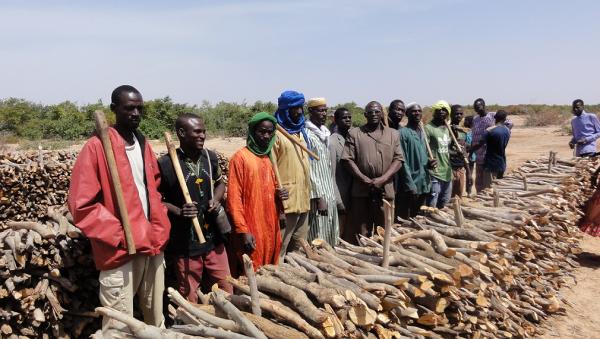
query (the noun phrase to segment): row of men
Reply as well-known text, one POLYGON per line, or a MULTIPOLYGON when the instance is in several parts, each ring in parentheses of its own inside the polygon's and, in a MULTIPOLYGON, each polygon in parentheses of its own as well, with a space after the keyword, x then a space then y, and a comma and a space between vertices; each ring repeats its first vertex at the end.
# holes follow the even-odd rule
POLYGON ((505 170, 504 148, 508 139, 505 112, 487 113, 482 99, 476 100, 472 134, 458 126, 464 113, 459 105, 450 106, 443 100, 433 105, 433 120, 422 127, 422 108, 415 103, 392 102, 389 109, 389 127, 384 124, 383 106, 373 100, 365 108, 366 125, 352 129, 351 113, 341 108, 335 112, 333 134, 326 125, 327 105, 323 97, 308 100, 308 120, 304 114, 305 98, 300 92, 286 91, 278 98, 278 108, 274 115, 262 111, 249 120, 246 146, 234 154, 230 161, 227 185, 223 180, 216 154, 204 148, 206 129, 201 118, 193 114, 184 114, 177 118, 175 128, 180 144, 177 154, 193 204, 185 202, 171 159, 167 154, 157 160, 149 144, 138 130, 144 107, 142 95, 132 86, 124 85, 113 90, 110 106, 116 117, 116 123, 109 133, 130 221, 137 253, 129 256, 102 143, 95 135, 83 147, 73 168, 68 204, 75 223, 91 241, 95 264, 100 271, 100 303, 133 315, 133 298, 137 293, 145 322, 158 326, 164 322, 162 299, 165 282, 164 252, 176 277, 175 287, 191 301, 197 301, 197 288, 208 289, 214 282, 229 293, 233 290, 226 277, 240 275, 241 255, 250 254, 256 268, 266 264, 277 264, 286 253, 299 247, 302 240, 323 239, 335 246, 339 237, 354 244, 359 234, 368 235, 375 225, 383 225, 382 201, 395 202, 399 217, 414 216, 424 202, 431 206, 442 207, 448 200, 454 177, 460 182, 457 194, 461 194, 470 163, 465 158, 469 151, 476 153, 478 190, 505 170), (198 217, 205 242, 200 242, 192 224, 192 218, 198 217), (462 150, 451 142, 450 129, 459 143, 470 148, 462 150), (223 221, 224 204, 230 223, 223 221), (452 119, 452 127, 445 125, 449 113, 452 119), (405 114, 408 120, 405 127, 400 124, 405 114), (303 149, 309 149, 314 156, 309 156, 303 149))

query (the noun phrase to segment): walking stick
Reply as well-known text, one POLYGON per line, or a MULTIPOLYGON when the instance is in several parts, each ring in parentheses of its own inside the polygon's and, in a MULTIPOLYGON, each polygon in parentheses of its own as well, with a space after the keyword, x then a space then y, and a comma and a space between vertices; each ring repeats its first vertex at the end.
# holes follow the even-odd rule
MULTIPOLYGON (((176 174, 177 179, 183 194, 184 200, 186 204, 193 203, 180 165, 176 150, 169 132, 165 131, 164 133, 166 144, 168 151, 170 157, 176 174)), ((199 243, 205 243, 205 239, 201 228, 197 216, 192 217, 192 223, 196 233, 198 237, 199 243)))
POLYGON ((449 121, 445 121, 445 124, 448 131, 452 139, 452 140, 458 149, 458 151, 462 154, 465 167, 466 175, 467 177, 472 179, 470 170, 469 166, 469 162, 467 157, 461 146, 458 142, 448 122, 449 121))
POLYGON ((317 160, 321 160, 320 159, 315 153, 311 151, 305 146, 297 140, 291 135, 282 127, 278 124, 276 124, 276 129, 280 132, 289 140, 294 144, 296 145, 303 151, 309 155, 313 158, 317 160))
POLYGON ((425 142, 428 155, 429 159, 433 161, 434 157, 431 149, 429 143, 426 133, 423 126, 422 122, 419 122, 419 127, 421 132, 424 137, 425 142))
POLYGON ((282 187, 281 181, 280 174, 278 170, 277 162, 277 158, 274 152, 273 153, 272 149, 268 156, 270 160, 276 177, 277 187, 280 188, 282 187))
POLYGON ((117 166, 114 154, 108 132, 108 124, 106 120, 104 112, 100 110, 96 110, 94 113, 96 130, 101 140, 108 166, 112 182, 112 187, 116 197, 118 212, 121 218, 121 222, 124 230, 126 246, 128 254, 132 255, 136 253, 136 249, 131 230, 131 226, 125 201, 122 190, 122 188, 117 166))

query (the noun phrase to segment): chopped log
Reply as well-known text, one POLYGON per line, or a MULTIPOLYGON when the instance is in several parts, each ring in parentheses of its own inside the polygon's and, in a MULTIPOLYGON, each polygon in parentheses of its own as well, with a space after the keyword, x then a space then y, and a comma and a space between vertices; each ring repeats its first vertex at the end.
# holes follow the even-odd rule
POLYGON ((258 290, 255 277, 253 264, 251 259, 247 254, 243 254, 243 258, 245 274, 248 279, 248 285, 250 289, 250 295, 252 302, 252 313, 260 317, 261 315, 258 290))
POLYGON ((244 316, 235 306, 225 299, 224 293, 217 288, 213 289, 212 300, 214 304, 226 314, 228 318, 234 321, 239 327, 241 332, 255 338, 260 339, 266 339, 267 337, 259 330, 255 327, 253 323, 244 317, 244 316))

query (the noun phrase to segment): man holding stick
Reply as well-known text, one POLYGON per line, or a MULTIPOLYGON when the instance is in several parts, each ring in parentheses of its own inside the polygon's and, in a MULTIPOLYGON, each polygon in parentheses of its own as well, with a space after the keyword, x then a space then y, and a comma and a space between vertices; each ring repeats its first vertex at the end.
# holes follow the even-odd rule
POLYGON ((213 284, 217 283, 220 288, 230 293, 234 292, 226 279, 230 273, 227 255, 223 241, 228 238, 230 230, 219 229, 216 219, 218 214, 223 208, 221 204, 225 190, 216 153, 204 149, 206 130, 203 120, 195 114, 187 113, 178 117, 175 123, 175 129, 181 146, 175 151, 192 203, 185 203, 184 196, 174 169, 173 160, 168 154, 159 159, 161 174, 161 184, 159 189, 163 195, 163 201, 169 211, 168 215, 172 225, 169 243, 166 250, 169 261, 173 260, 178 291, 191 302, 198 303, 198 297, 196 292, 199 287, 208 292, 213 284), (198 219, 205 240, 202 244, 191 222, 194 217, 198 219), (214 181, 214 191, 210 186, 214 181))
POLYGON ((276 121, 284 131, 277 130, 275 138, 275 143, 273 147, 273 153, 276 159, 277 167, 281 177, 282 186, 289 192, 289 198, 283 202, 286 217, 285 226, 282 233, 281 258, 288 252, 300 248, 300 241, 307 239, 309 229, 308 220, 308 213, 310 209, 310 171, 309 156, 302 148, 310 148, 307 132, 305 126, 305 120, 303 107, 305 99, 303 94, 295 91, 284 91, 278 99, 278 108, 275 114, 276 121))
POLYGON ((248 133, 246 147, 236 152, 230 160, 229 169, 227 208, 233 223, 232 251, 234 255, 230 259, 232 272, 235 277, 243 272, 242 259, 243 254, 250 254, 255 270, 263 265, 277 264, 279 259, 281 245, 280 224, 286 222, 282 202, 288 198, 288 193, 286 189, 279 186, 276 173, 270 157, 275 140, 275 131, 276 119, 270 114, 263 111, 254 115, 248 123, 248 133))
POLYGON ((351 207, 346 226, 342 238, 346 241, 357 244, 356 234, 370 236, 374 226, 383 226, 385 222, 383 210, 383 199, 392 202, 395 196, 393 179, 395 174, 401 167, 404 159, 400 145, 398 131, 383 125, 383 108, 379 102, 371 101, 365 108, 365 116, 367 123, 361 127, 350 130, 346 140, 342 161, 353 176, 351 195, 351 207))
POLYGON ((425 141, 426 136, 422 132, 420 127, 422 116, 422 110, 421 106, 413 102, 406 105, 406 115, 408 119, 406 127, 400 126, 399 130, 401 147, 402 147, 405 161, 402 168, 397 174, 396 188, 395 215, 405 219, 416 216, 420 212, 420 207, 424 205, 427 197, 431 189, 431 182, 429 171, 435 167, 437 163, 435 159, 429 159, 426 148, 425 141))
MULTIPOLYGON (((163 252, 169 237, 170 225, 159 191, 160 174, 154 153, 142 134, 137 130, 143 113, 144 105, 141 93, 131 85, 118 86, 112 93, 110 109, 115 113, 116 124, 107 130, 120 182, 120 191, 110 177, 106 152, 98 135, 93 136, 83 147, 73 168, 69 192, 68 204, 75 223, 90 240, 95 263, 100 273, 99 299, 102 306, 110 307, 133 316, 133 299, 137 294, 145 323, 156 326, 163 326, 164 257, 163 252), (121 194, 125 203, 136 253, 128 255, 123 227, 125 223, 121 218, 115 197, 121 194)), ((117 322, 112 325, 106 317, 103 321, 103 327, 119 326, 117 322)))
POLYGON ((464 108, 460 105, 456 104, 451 106, 450 118, 451 122, 451 130, 454 137, 458 144, 453 143, 453 147, 449 148, 450 156, 450 162, 452 169, 452 196, 457 196, 462 197, 465 193, 465 188, 472 185, 472 179, 469 166, 468 155, 466 147, 471 144, 470 136, 467 133, 460 125, 464 115, 464 108))

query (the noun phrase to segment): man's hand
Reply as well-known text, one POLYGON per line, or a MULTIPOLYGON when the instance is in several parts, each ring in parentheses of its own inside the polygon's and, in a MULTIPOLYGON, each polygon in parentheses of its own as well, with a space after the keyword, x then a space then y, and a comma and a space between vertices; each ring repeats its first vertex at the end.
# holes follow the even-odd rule
POLYGON ((210 200, 208 203, 208 212, 218 211, 221 206, 221 205, 220 201, 210 200))
POLYGON ((197 206, 196 208, 196 203, 185 203, 180 210, 180 216, 187 218, 192 218, 197 217, 198 213, 197 206))
POLYGON ((290 194, 286 188, 285 187, 281 187, 276 190, 277 191, 277 195, 281 201, 287 200, 290 198, 290 194))
POLYGON ((328 214, 328 208, 327 201, 323 198, 317 198, 317 206, 318 214, 322 216, 327 216, 328 214))
POLYGON ((254 236, 250 233, 242 233, 241 236, 241 240, 243 248, 246 253, 252 253, 255 249, 256 248, 256 244, 254 236))
POLYGON ((436 159, 429 159, 427 164, 427 168, 430 169, 435 169, 437 167, 438 163, 436 159))
POLYGON ((378 178, 373 179, 371 185, 377 188, 381 188, 386 182, 387 180, 385 178, 381 177, 376 177, 378 178))
POLYGON ((365 176, 363 176, 362 175, 361 180, 365 185, 370 186, 372 185, 373 181, 374 180, 365 176))

